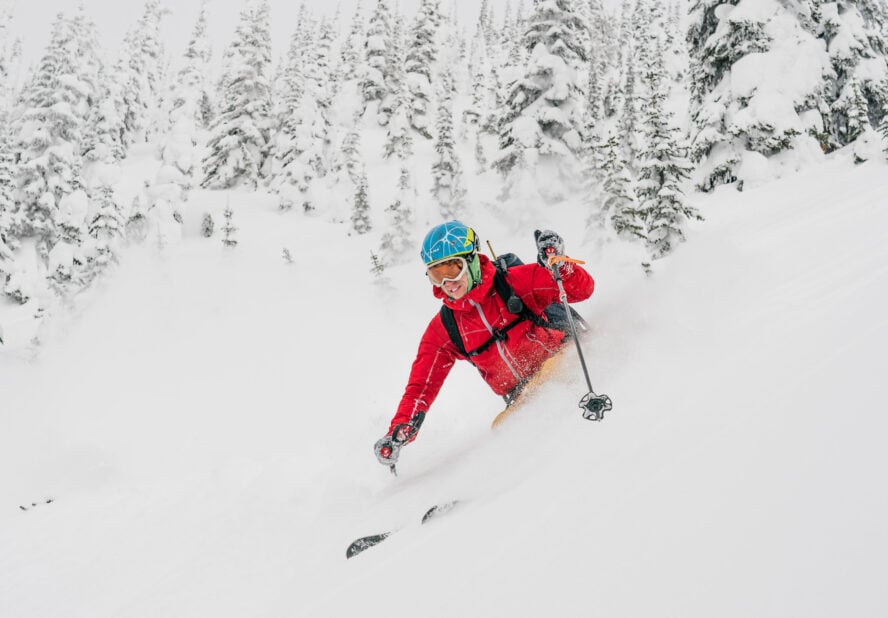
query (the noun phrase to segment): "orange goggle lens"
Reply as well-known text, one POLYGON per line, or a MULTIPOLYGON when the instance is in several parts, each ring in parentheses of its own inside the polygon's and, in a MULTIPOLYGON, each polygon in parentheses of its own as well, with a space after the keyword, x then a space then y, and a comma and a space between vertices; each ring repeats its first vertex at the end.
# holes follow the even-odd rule
POLYGON ((430 280, 435 286, 440 287, 447 281, 455 281, 461 278, 467 270, 468 265, 466 259, 461 257, 457 257, 440 262, 427 268, 427 274, 430 280))

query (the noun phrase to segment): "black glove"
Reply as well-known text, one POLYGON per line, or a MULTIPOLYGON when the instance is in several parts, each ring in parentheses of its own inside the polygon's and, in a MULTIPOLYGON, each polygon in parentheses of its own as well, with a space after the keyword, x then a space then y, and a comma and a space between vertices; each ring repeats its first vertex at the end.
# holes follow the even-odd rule
POLYGON ((550 269, 548 258, 552 255, 564 255, 564 242, 562 237, 555 232, 550 230, 535 230, 534 235, 538 252, 537 258, 539 265, 550 269))

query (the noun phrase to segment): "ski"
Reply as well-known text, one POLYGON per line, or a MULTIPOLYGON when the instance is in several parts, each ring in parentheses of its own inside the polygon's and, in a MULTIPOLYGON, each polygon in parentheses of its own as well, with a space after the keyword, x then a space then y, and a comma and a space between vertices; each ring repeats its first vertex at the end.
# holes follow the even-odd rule
MULTIPOLYGON (((351 543, 347 549, 346 554, 347 559, 354 557, 367 549, 377 545, 393 534, 396 530, 362 537, 351 543)), ((458 500, 444 503, 433 506, 426 511, 422 517, 420 523, 424 524, 438 516, 449 512, 458 504, 458 500)))

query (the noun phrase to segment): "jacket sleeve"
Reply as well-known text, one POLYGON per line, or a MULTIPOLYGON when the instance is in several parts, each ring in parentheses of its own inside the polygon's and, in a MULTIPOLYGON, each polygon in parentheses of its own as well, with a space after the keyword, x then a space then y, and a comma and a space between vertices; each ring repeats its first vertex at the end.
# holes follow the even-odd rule
MULTIPOLYGON (((534 306, 529 307, 532 311, 539 313, 552 303, 560 302, 558 287, 551 272, 547 268, 534 264, 523 267, 517 267, 510 270, 525 269, 519 274, 529 285, 534 306)), ((569 304, 589 299, 594 290, 594 280, 588 272, 577 264, 573 264, 571 269, 562 269, 562 280, 569 304)), ((517 281, 513 285, 518 292, 517 281)))
POLYGON ((390 423, 389 434, 396 425, 409 422, 417 411, 428 411, 438 394, 457 358, 457 352, 446 331, 439 315, 436 315, 429 324, 420 342, 416 357, 412 365, 406 388, 396 412, 390 423))

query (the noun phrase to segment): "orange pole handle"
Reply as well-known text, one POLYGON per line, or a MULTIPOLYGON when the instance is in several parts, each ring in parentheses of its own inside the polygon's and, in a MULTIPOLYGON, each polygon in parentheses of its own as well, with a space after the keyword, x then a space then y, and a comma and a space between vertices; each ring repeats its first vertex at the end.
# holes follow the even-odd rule
POLYGON ((559 255, 551 255, 548 259, 548 263, 550 267, 554 266, 559 263, 565 262, 583 265, 585 262, 581 260, 559 255))

